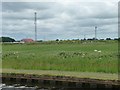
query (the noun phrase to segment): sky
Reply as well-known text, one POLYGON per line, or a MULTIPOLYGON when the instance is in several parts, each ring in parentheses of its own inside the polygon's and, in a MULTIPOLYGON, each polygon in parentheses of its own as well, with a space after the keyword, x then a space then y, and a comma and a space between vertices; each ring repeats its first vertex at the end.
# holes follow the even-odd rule
POLYGON ((28 0, 20 2, 2 2, 2 11, 1 9, 2 15, 2 35, 0 36, 4 36, 11 37, 17 40, 20 40, 24 38, 30 38, 34 39, 35 37, 35 30, 34 17, 34 13, 37 12, 37 39, 39 40, 43 40, 70 39, 77 39, 90 38, 94 38, 95 36, 95 27, 97 27, 97 31, 96 36, 98 39, 107 38, 117 38, 118 36, 118 2, 115 0, 114 2, 114 0, 110 2, 105 0, 105 2, 99 2, 98 0, 93 2, 88 1, 84 2, 80 2, 74 1, 71 2, 67 0, 67 2, 66 2, 62 0, 57 2, 58 1, 47 2, 49 1, 44 2, 40 1, 41 2, 29 2, 28 0))

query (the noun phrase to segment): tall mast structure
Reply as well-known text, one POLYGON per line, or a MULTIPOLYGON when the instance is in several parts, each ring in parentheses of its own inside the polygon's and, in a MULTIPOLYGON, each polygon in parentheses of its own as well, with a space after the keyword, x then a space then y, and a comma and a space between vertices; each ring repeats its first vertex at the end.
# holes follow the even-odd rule
POLYGON ((37 41, 37 12, 33 13, 35 14, 35 22, 34 20, 35 28, 35 41, 37 41))
POLYGON ((97 38, 97 26, 95 26, 95 41, 97 38))

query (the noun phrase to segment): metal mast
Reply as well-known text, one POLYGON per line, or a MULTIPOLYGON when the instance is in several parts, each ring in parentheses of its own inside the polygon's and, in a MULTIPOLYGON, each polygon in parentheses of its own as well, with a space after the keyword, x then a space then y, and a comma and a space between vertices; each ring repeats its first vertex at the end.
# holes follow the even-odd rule
POLYGON ((97 38, 97 26, 95 26, 95 41, 97 38))
POLYGON ((37 41, 37 13, 35 11, 35 23, 34 21, 35 27, 35 41, 37 41))
POLYGON ((84 33, 84 40, 86 40, 86 35, 84 33))

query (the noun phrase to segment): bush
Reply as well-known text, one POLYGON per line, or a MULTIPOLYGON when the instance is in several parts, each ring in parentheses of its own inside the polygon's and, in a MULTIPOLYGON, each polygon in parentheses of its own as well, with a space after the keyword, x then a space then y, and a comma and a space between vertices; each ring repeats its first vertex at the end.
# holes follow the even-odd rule
POLYGON ((9 37, 1 37, 0 40, 0 42, 15 42, 15 40, 9 37))

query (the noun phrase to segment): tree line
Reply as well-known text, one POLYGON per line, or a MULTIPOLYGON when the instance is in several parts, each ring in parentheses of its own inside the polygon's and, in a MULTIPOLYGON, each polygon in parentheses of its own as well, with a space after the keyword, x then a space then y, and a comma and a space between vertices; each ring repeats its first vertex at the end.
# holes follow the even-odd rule
MULTIPOLYGON (((16 40, 10 37, 0 37, 0 42, 16 42, 16 40)), ((114 38, 114 39, 111 39, 111 38, 106 38, 106 39, 99 39, 99 40, 120 40, 120 38, 114 38)), ((92 40, 98 40, 98 39, 95 39, 95 38, 88 38, 88 39, 86 39, 85 38, 80 40, 91 40, 92 41, 92 40)), ((79 41, 80 39, 72 39, 72 40, 70 40, 68 39, 67 41, 79 41)), ((59 42, 58 41, 64 41, 64 40, 59 40, 59 39, 56 39, 55 41, 59 42)), ((38 42, 43 42, 43 40, 38 40, 38 42)), ((65 41, 66 41, 66 40, 65 41)))
POLYGON ((0 37, 0 42, 15 42, 15 39, 8 37, 0 37))

